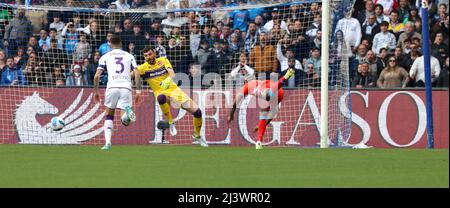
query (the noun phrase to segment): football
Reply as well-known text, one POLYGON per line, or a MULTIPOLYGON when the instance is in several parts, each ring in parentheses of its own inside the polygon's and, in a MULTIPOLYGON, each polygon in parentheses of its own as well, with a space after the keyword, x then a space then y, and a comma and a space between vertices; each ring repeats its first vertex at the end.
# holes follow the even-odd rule
POLYGON ((52 130, 57 131, 61 130, 65 125, 65 123, 61 118, 57 117, 53 117, 50 122, 52 130))

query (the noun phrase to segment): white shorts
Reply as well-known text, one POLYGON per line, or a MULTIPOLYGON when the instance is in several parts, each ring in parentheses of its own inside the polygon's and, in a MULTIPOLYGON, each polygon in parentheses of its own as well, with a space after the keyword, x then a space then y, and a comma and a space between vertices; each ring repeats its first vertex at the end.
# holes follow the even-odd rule
POLYGON ((123 110, 124 108, 128 106, 132 107, 132 93, 130 89, 124 88, 107 88, 105 92, 105 100, 104 105, 110 109, 114 109, 118 108, 123 110))

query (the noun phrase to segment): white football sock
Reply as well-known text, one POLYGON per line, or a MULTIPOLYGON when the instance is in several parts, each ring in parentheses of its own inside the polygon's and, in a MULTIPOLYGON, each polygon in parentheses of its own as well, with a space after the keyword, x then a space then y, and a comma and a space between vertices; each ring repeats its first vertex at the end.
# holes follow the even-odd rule
POLYGON ((111 144, 111 140, 113 128, 113 121, 111 120, 105 120, 104 125, 104 132, 105 140, 105 144, 111 144))

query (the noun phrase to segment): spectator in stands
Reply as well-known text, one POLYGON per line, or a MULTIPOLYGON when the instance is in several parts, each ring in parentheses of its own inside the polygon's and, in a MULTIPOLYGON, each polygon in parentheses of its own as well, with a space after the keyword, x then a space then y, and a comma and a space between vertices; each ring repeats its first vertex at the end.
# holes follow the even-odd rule
MULTIPOLYGON (((409 74, 410 78, 415 80, 416 82, 415 86, 418 87, 425 87, 425 83, 424 62, 424 56, 417 57, 410 69, 409 74)), ((438 77, 441 70, 440 64, 438 59, 431 55, 430 58, 430 62, 431 76, 432 86, 436 86, 436 82, 438 77)))
POLYGON ((401 33, 405 31, 405 24, 404 24, 398 20, 398 12, 394 10, 392 10, 390 16, 390 20, 388 30, 392 32, 395 36, 397 38, 397 40, 401 33))
POLYGON ((190 49, 192 53, 192 57, 196 57, 197 53, 198 48, 199 49, 201 37, 201 32, 199 28, 200 26, 196 23, 192 23, 190 26, 190 33, 189 37, 190 49))
POLYGON ((234 85, 235 87, 239 87, 243 85, 245 83, 251 80, 255 80, 255 74, 254 69, 247 65, 248 63, 247 55, 246 54, 244 50, 240 53, 238 65, 232 69, 230 73, 230 78, 234 80, 235 81, 234 85))
POLYGON ((43 51, 45 52, 46 51, 50 48, 50 37, 48 35, 47 31, 45 29, 41 29, 40 32, 40 38, 38 42, 39 46, 42 50, 43 51))
POLYGON ((285 36, 286 32, 287 31, 281 30, 281 29, 279 24, 275 23, 272 29, 269 33, 269 44, 272 45, 276 45, 277 41, 281 39, 285 36))
POLYGON ((270 73, 276 73, 278 68, 278 62, 276 59, 276 48, 271 45, 269 45, 268 34, 263 32, 259 34, 259 42, 252 50, 250 54, 249 61, 250 66, 254 68, 256 73, 260 73, 265 74, 266 78, 270 78, 270 73))
POLYGON ((177 46, 176 40, 175 37, 170 37, 168 41, 168 44, 166 48, 166 57, 171 63, 175 72, 175 73, 180 72, 181 72, 179 67, 180 61, 180 55, 181 51, 180 50, 181 48, 177 46))
MULTIPOLYGON (((293 68, 297 70, 303 70, 303 68, 300 61, 296 60, 294 56, 294 49, 292 48, 287 48, 285 54, 283 54, 282 50, 281 45, 285 40, 282 39, 278 41, 276 51, 277 58, 280 63, 281 74, 284 74, 287 69, 290 68, 289 63, 288 61, 291 60, 292 61, 293 59, 294 63, 295 63, 293 68)), ((286 84, 290 87, 295 87, 295 80, 297 79, 293 78, 295 79, 289 79, 288 83, 286 84)), ((293 75, 296 76, 298 75, 293 75)))
POLYGON ((242 44, 243 43, 239 42, 237 35, 233 33, 230 37, 229 44, 230 50, 229 52, 233 54, 239 53, 241 50, 242 48, 242 44))
POLYGON ((366 58, 367 52, 368 50, 366 45, 362 44, 360 44, 357 48, 357 52, 355 58, 355 60, 359 63, 366 62, 366 58))
POLYGON ((378 24, 380 24, 384 21, 389 22, 389 17, 387 16, 383 13, 384 11, 384 7, 380 4, 376 4, 375 7, 375 13, 377 20, 378 24))
POLYGON ((444 43, 445 41, 447 45, 448 44, 449 34, 450 29, 449 20, 449 15, 447 14, 445 18, 445 21, 442 22, 433 26, 431 29, 430 36, 431 40, 435 40, 435 37, 437 33, 442 33, 443 35, 444 43))
POLYGON ((417 8, 411 8, 409 12, 408 17, 403 21, 407 21, 405 22, 411 21, 415 23, 418 21, 421 22, 421 17, 419 16, 419 12, 417 8))
POLYGON ((52 71, 52 83, 57 87, 61 86, 65 86, 66 81, 63 73, 61 68, 57 67, 54 67, 52 71))
POLYGON ((10 20, 8 25, 6 26, 4 36, 3 45, 7 50, 7 55, 11 56, 16 53, 17 47, 25 47, 29 38, 32 34, 32 26, 30 21, 26 16, 25 18, 25 13, 24 9, 17 9, 17 15, 11 20, 10 20))
POLYGON ((369 16, 374 14, 374 4, 372 0, 366 0, 365 3, 365 10, 361 11, 357 11, 358 13, 357 17, 356 17, 360 24, 363 25, 367 20, 369 16))
POLYGON ((262 15, 258 15, 257 17, 256 15, 255 21, 254 21, 256 25, 259 32, 263 31, 267 33, 268 31, 264 29, 265 21, 265 20, 262 15))
MULTIPOLYGON (((230 21, 229 21, 232 25, 233 27, 232 28, 233 30, 237 29, 241 29, 239 30, 242 31, 243 38, 245 38, 245 36, 247 29, 249 18, 249 12, 245 9, 236 9, 232 11, 231 11, 229 15, 230 21)), ((238 0, 239 6, 245 6, 245 1, 243 0, 238 0)))
POLYGON ((398 16, 399 22, 403 22, 404 23, 408 21, 409 14, 410 8, 408 0, 399 0, 399 5, 397 10, 398 12, 398 16))
MULTIPOLYGON (((321 14, 316 14, 314 17, 313 23, 311 23, 309 27, 307 29, 305 33, 307 35, 311 38, 313 38, 315 37, 318 30, 320 30, 321 26, 321 14)), ((338 30, 343 30, 341 29, 335 29, 338 30)))
POLYGON ((394 53, 394 57, 395 57, 397 61, 397 65, 405 69, 406 67, 404 65, 406 57, 405 56, 403 53, 403 51, 401 47, 396 47, 394 53))
POLYGON ((13 60, 14 60, 14 64, 20 68, 23 68, 27 62, 27 58, 26 54, 24 50, 24 48, 20 47, 17 49, 17 53, 14 55, 13 60))
POLYGON ((66 77, 66 86, 84 86, 86 85, 86 81, 84 76, 82 70, 81 66, 77 64, 76 63, 73 67, 73 68, 68 74, 66 77))
POLYGON ((104 42, 104 37, 105 33, 101 31, 99 26, 98 25, 97 21, 93 20, 90 20, 89 24, 83 31, 87 36, 87 43, 88 41, 91 47, 91 51, 93 51, 97 50, 100 46, 103 40, 104 42))
POLYGON ((60 36, 62 32, 65 27, 66 26, 64 22, 62 22, 60 18, 61 18, 61 14, 59 13, 55 13, 53 17, 53 21, 49 26, 50 29, 54 28, 55 30, 56 28, 57 34, 58 35, 60 36))
MULTIPOLYGON (((52 39, 56 39, 58 41, 57 44, 57 48, 62 49, 63 49, 63 46, 61 37, 57 35, 57 32, 55 28, 51 28, 49 32, 50 41, 52 39)), ((50 42, 49 49, 51 44, 50 42)))
POLYGON ((280 18, 279 13, 278 14, 279 10, 277 7, 273 7, 271 13, 272 19, 265 24, 264 27, 265 30, 270 32, 271 31, 273 27, 276 23, 280 25, 281 30, 289 31, 288 30, 288 28, 286 22, 280 18))
POLYGON ((221 40, 216 40, 210 53, 206 64, 206 72, 209 73, 215 73, 221 76, 222 79, 224 79, 225 69, 225 65, 230 61, 227 56, 225 52, 223 50, 220 44, 221 40))
POLYGON ((39 46, 36 37, 32 36, 29 39, 27 46, 28 47, 32 47, 33 49, 38 55, 39 56, 41 55, 43 51, 42 50, 39 46))
POLYGON ((384 67, 383 66, 379 66, 380 62, 379 63, 378 58, 375 53, 371 50, 370 49, 367 53, 366 60, 368 64, 368 73, 376 80, 377 80, 379 75, 384 67))
POLYGON ((27 85, 27 81, 22 71, 19 67, 15 65, 12 57, 8 58, 7 57, 6 66, 2 71, 0 85, 8 85, 12 86, 17 85, 27 85))
POLYGON ((167 12, 167 18, 163 19, 161 23, 161 24, 163 27, 162 31, 167 35, 170 35, 170 32, 173 27, 180 27, 187 22, 187 18, 177 17, 176 18, 175 12, 167 12))
POLYGON ((449 86, 449 57, 447 56, 443 67, 440 72, 436 86, 439 87, 444 87, 448 88, 449 86))
POLYGON ((45 85, 46 79, 45 80, 46 75, 46 71, 43 67, 42 63, 38 58, 35 52, 31 52, 29 56, 28 60, 23 70, 23 72, 26 78, 29 85, 36 85, 41 86, 45 85))
POLYGON ((448 1, 447 4, 443 3, 439 4, 438 11, 436 15, 434 15, 433 20, 433 22, 439 24, 444 21, 445 21, 445 18, 448 12, 448 7, 447 9, 448 1))
POLYGON ((81 64, 85 58, 90 58, 92 52, 91 49, 90 45, 87 41, 86 34, 83 32, 81 32, 80 35, 80 41, 76 43, 73 57, 74 63, 78 63, 81 64))
POLYGON ((362 26, 362 38, 365 39, 369 40, 370 43, 373 43, 373 39, 376 34, 380 32, 380 26, 378 22, 377 24, 376 17, 374 14, 370 14, 367 19, 362 26))
POLYGON ((352 87, 361 88, 375 87, 376 85, 376 78, 370 73, 369 72, 369 63, 367 62, 363 62, 359 64, 359 65, 361 69, 361 73, 358 73, 354 78, 352 82, 352 87))
POLYGON ((431 47, 431 54, 438 59, 441 66, 443 66, 445 59, 445 58, 449 56, 449 52, 448 47, 449 46, 444 43, 444 37, 443 33, 437 33, 435 38, 434 42, 431 47))
POLYGON ((320 85, 319 76, 317 72, 316 72, 314 68, 315 68, 313 63, 308 63, 310 64, 306 64, 306 76, 304 76, 304 78, 300 80, 300 82, 299 86, 302 87, 317 87, 320 85))
MULTIPOLYGON (((202 71, 206 65, 207 64, 209 55, 211 52, 209 49, 209 42, 206 40, 201 40, 200 42, 200 46, 197 52, 196 57, 197 62, 202 66, 202 71)), ((203 74, 206 72, 204 71, 201 73, 203 74)))
POLYGON ((362 33, 361 26, 357 19, 352 17, 350 11, 344 18, 340 19, 337 23, 336 30, 341 30, 344 34, 344 38, 351 48, 352 52, 355 54, 360 43, 362 37, 362 33))
POLYGON ((320 48, 321 48, 322 42, 322 34, 321 30, 319 30, 316 32, 316 36, 313 40, 312 38, 311 41, 309 45, 310 45, 310 48, 315 48, 313 47, 320 48))
POLYGON ((127 0, 117 0, 114 2, 110 4, 114 4, 116 5, 116 9, 119 11, 122 11, 130 9, 130 5, 129 5, 127 0))
POLYGON ((123 22, 123 30, 117 34, 116 35, 120 36, 122 40, 123 44, 123 46, 125 49, 132 40, 133 34, 134 34, 133 29, 133 23, 131 19, 130 18, 126 18, 123 22))
POLYGON ((405 52, 406 46, 404 43, 404 41, 408 39, 411 40, 414 38, 419 38, 421 41, 422 37, 421 34, 418 33, 414 31, 414 26, 413 22, 407 22, 405 25, 405 32, 401 33, 398 39, 397 46, 401 47, 405 52))
POLYGON ((114 33, 110 31, 108 31, 107 34, 107 42, 104 43, 99 46, 101 47, 97 50, 99 51, 101 56, 102 56, 113 49, 111 48, 110 43, 111 45, 110 40, 114 33))
POLYGON ((383 8, 383 13, 386 14, 390 14, 390 13, 394 8, 394 7, 396 4, 396 0, 375 0, 374 2, 375 4, 379 4, 383 6, 384 10, 383 8))
POLYGON ((388 65, 381 73, 377 81, 377 86, 381 88, 405 88, 407 85, 409 81, 408 73, 401 67, 397 66, 396 60, 395 57, 390 57, 388 60, 388 65))
POLYGON ((76 48, 75 47, 76 45, 79 41, 78 33, 77 33, 75 28, 72 22, 69 22, 65 27, 62 32, 61 34, 65 39, 65 45, 64 43, 65 52, 70 56, 74 53, 76 48))
POLYGON ((139 24, 135 24, 133 27, 133 34, 130 40, 130 43, 134 43, 135 45, 135 49, 137 57, 136 57, 139 62, 143 61, 143 56, 141 53, 141 52, 145 46, 149 44, 149 41, 147 40, 142 32, 141 26, 139 24))
POLYGON ((68 62, 67 54, 61 49, 57 49, 57 40, 52 38, 51 42, 51 46, 49 50, 45 53, 42 59, 45 67, 48 69, 58 68, 62 68, 65 69, 68 62))
POLYGON ((393 51, 395 49, 396 45, 396 39, 394 35, 390 32, 388 30, 389 23, 384 21, 380 25, 380 29, 381 29, 380 33, 377 33, 374 37, 372 48, 372 50, 379 54, 381 48, 385 48, 389 50, 389 51, 393 51))
POLYGON ((156 36, 155 49, 155 53, 156 51, 157 56, 162 57, 166 57, 167 54, 165 44, 166 46, 165 36, 163 32, 162 32, 156 36))
POLYGON ((311 50, 311 54, 310 58, 306 59, 305 62, 305 69, 309 64, 313 64, 315 73, 320 77, 320 70, 321 64, 320 49, 318 48, 314 48, 312 49, 311 50))

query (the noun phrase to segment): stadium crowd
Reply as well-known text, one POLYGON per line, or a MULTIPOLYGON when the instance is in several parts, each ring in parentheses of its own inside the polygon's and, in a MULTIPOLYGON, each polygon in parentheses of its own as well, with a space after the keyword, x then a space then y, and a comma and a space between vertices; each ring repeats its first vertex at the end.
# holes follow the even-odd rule
MULTIPOLYGON (((290 1, 226 0, 92 0, 81 1, 30 0, 31 5, 43 5, 67 7, 82 7, 89 4, 96 10, 91 12, 71 10, 23 10, 0 5, 0 59, 1 85, 34 85, 79 86, 91 85, 100 57, 111 50, 108 40, 115 33, 123 39, 123 49, 135 55, 139 64, 144 63, 141 51, 145 45, 151 45, 157 49, 159 56, 166 56, 171 62, 176 72, 188 73, 191 78, 214 72, 226 79, 229 74, 247 79, 252 75, 269 77, 273 74, 282 74, 287 68, 296 68, 295 79, 289 80, 288 87, 320 87, 321 7, 319 3, 288 4, 283 6, 262 8, 258 7, 241 9, 261 2, 277 3, 290 1), (186 9, 178 12, 143 12, 145 8, 161 10, 168 9, 186 9), (242 7, 225 10, 217 9, 194 11, 185 8, 231 8, 237 6, 242 7), (121 12, 131 9, 142 9, 141 12, 121 12), (105 12, 101 8, 113 10, 118 12, 105 12)), ((346 16, 334 13, 332 42, 330 46, 330 85, 340 84, 333 78, 339 76, 340 64, 345 57, 349 59, 349 71, 351 86, 358 88, 391 88, 424 87, 424 76, 420 0, 357 0, 346 16), (345 45, 349 46, 349 57, 344 55, 345 45)), ((433 87, 449 87, 449 27, 448 0, 429 0, 429 15, 431 66, 433 87)), ((23 4, 23 1, 3 0, 2 3, 23 4)), ((107 77, 104 73, 101 83, 106 85, 107 77)))

